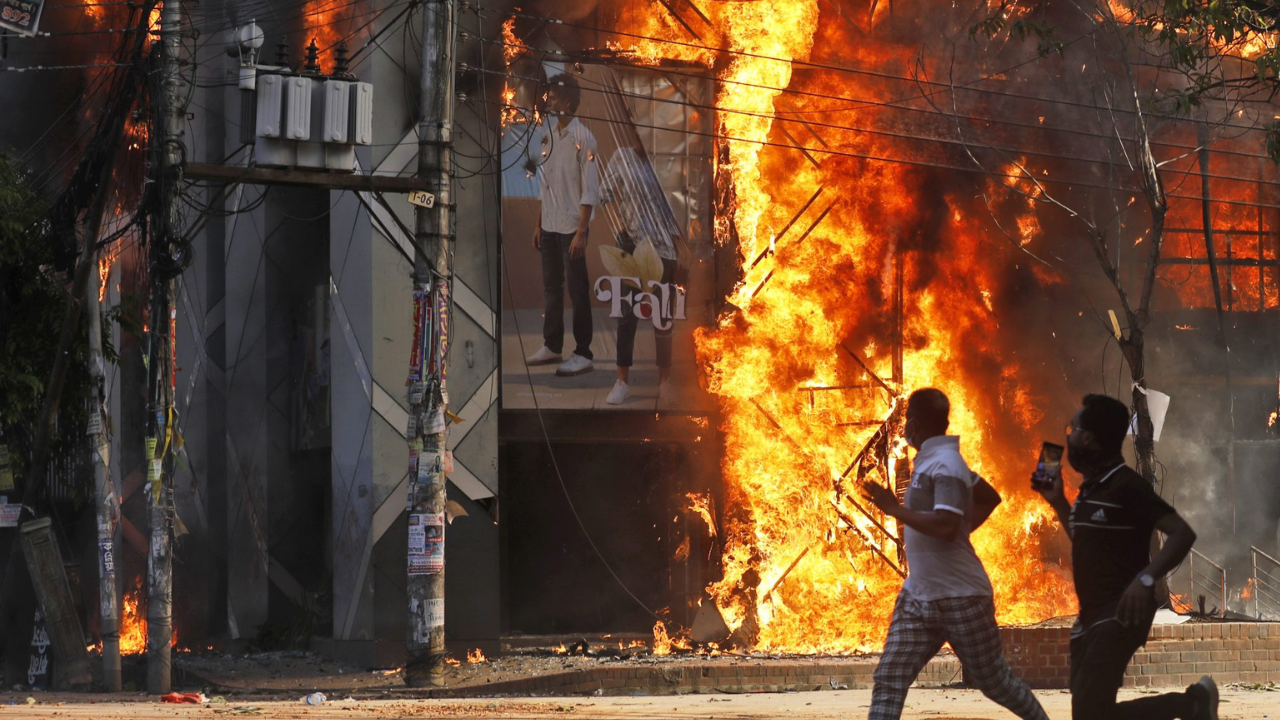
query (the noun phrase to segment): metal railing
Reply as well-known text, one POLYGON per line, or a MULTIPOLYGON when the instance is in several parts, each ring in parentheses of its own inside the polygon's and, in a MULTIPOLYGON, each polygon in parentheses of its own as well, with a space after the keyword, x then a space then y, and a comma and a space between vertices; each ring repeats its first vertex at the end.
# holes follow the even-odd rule
POLYGON ((1214 597, 1219 602, 1215 611, 1219 617, 1226 617, 1226 573, 1224 568, 1193 548, 1187 558, 1187 575, 1186 580, 1187 596, 1185 601, 1181 601, 1176 598, 1174 605, 1189 605, 1193 611, 1205 614, 1209 611, 1204 607, 1204 597, 1214 597))
POLYGON ((1254 617, 1280 620, 1280 561, 1256 547, 1251 546, 1252 584, 1251 590, 1254 603, 1254 617))

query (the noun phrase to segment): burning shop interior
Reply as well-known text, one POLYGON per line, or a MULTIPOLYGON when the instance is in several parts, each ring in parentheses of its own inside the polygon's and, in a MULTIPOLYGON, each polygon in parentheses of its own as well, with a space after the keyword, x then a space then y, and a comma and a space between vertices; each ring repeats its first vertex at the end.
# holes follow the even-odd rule
MULTIPOLYGON (((1257 120, 1272 108, 1263 97, 1208 104, 1190 116, 1132 100, 1173 82, 1114 30, 1133 16, 1122 3, 1105 4, 1091 17, 1049 13, 1062 47, 972 32, 986 16, 982 7, 814 2, 592 4, 572 13, 546 2, 509 9, 502 42, 507 63, 505 197, 538 181, 517 159, 523 123, 539 122, 536 83, 559 71, 578 76, 584 101, 575 117, 601 137, 620 121, 601 107, 620 93, 641 136, 654 127, 646 111, 657 100, 711 116, 684 131, 710 140, 714 317, 692 332, 700 381, 714 403, 704 411, 660 407, 643 425, 546 401, 533 413, 512 399, 520 383, 528 396, 538 381, 522 367, 509 373, 504 388, 503 473, 518 471, 530 494, 511 506, 540 508, 507 526, 509 632, 630 631, 657 610, 660 635, 688 638, 700 608, 715 607, 724 622, 719 640, 775 651, 840 653, 878 649, 905 568, 897 529, 858 498, 854 484, 866 478, 903 489, 911 461, 901 431, 904 394, 917 387, 938 386, 953 399, 952 425, 975 469, 1000 489, 1005 501, 973 541, 993 580, 1000 622, 1015 626, 1074 614, 1067 541, 1026 480, 1041 439, 1057 439, 1081 394, 1105 391, 1139 407, 1129 456, 1201 533, 1196 554, 1170 577, 1170 604, 1178 613, 1275 619, 1280 496, 1272 482, 1280 457, 1275 428, 1280 353, 1276 173, 1257 120), (696 438, 718 444, 718 467, 702 478, 687 464, 667 465, 668 485, 626 457, 664 442, 663 425, 687 420, 711 426, 696 438), (675 87, 712 75, 712 98, 680 91, 661 99, 592 79, 602 71, 622 75, 644 69, 675 87)), ((516 209, 503 218, 508 258, 524 254, 533 221, 516 209)), ((522 337, 526 354, 537 348, 538 328, 530 324, 522 337)), ((614 235, 598 217, 592 235, 614 235)))

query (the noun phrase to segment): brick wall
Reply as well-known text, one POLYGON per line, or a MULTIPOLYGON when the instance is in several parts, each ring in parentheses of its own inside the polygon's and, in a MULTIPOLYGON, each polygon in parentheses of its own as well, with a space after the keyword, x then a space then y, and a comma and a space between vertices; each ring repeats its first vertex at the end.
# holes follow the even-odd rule
MULTIPOLYGON (((1219 683, 1236 682, 1280 682, 1280 623, 1186 623, 1179 625, 1162 625, 1153 627, 1150 640, 1135 656, 1126 672, 1125 685, 1132 687, 1181 687, 1191 684, 1204 675, 1212 675, 1219 683)), ((1015 672, 1035 688, 1066 688, 1069 675, 1069 628, 1003 628, 1001 632, 1006 655, 1015 672)))
MULTIPOLYGON (((757 659, 726 656, 718 658, 687 658, 637 664, 618 663, 483 684, 436 689, 423 694, 432 697, 461 697, 479 695, 613 695, 806 691, 870 687, 878 657, 757 659)), ((1183 688, 1209 673, 1219 682, 1280 683, 1280 623, 1190 623, 1181 625, 1154 627, 1148 644, 1136 654, 1124 678, 1127 686, 1183 688)), ((1004 651, 1015 673, 1037 688, 1067 688, 1069 676, 1069 628, 1001 628, 1004 651)), ((918 679, 917 686, 934 687, 961 682, 961 667, 953 654, 940 654, 927 664, 918 679)))

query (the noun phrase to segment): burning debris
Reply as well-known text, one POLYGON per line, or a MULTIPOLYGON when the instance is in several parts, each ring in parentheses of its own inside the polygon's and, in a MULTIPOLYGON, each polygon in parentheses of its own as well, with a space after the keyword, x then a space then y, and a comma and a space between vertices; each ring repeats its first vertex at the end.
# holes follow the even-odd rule
MULTIPOLYGON (((1041 416, 1042 398, 1026 386, 1016 359, 1001 348, 1000 321, 1011 298, 1006 267, 1014 265, 1013 251, 993 250, 987 239, 989 210, 937 172, 897 163, 873 163, 823 152, 835 148, 853 155, 901 155, 893 141, 849 127, 849 114, 833 111, 830 96, 874 98, 901 92, 902 84, 808 62, 818 43, 849 47, 866 68, 907 67, 919 46, 919 35, 847 38, 849 25, 817 23, 820 3, 766 1, 744 4, 699 3, 703 43, 690 43, 686 29, 662 19, 652 7, 623 13, 624 46, 642 58, 715 65, 701 45, 727 48, 715 104, 720 115, 718 181, 732 186, 732 205, 721 209, 716 242, 738 244, 744 275, 718 327, 698 333, 697 343, 709 390, 719 398, 724 420, 726 501, 719 524, 703 500, 688 498, 721 544, 723 578, 708 589, 735 640, 761 649, 800 652, 848 652, 878 648, 901 577, 896 523, 850 504, 848 485, 867 476, 896 487, 906 466, 897 399, 907 387, 938 386, 954 400, 953 432, 961 435, 978 472, 1000 479, 998 468, 1017 465, 1041 416), (851 282, 869 268, 885 269, 863 285, 851 282), (989 415, 1011 419, 998 428, 979 418, 989 415), (948 198, 945 211, 933 212, 939 195, 948 198)), ((1006 502, 974 541, 993 579, 1002 623, 1027 623, 1075 611, 1068 579, 1030 567, 1025 558, 1048 555, 1042 544, 1054 532, 1049 511, 1026 492, 1005 492, 1006 502)), ((1031 201, 1000 207, 1021 248, 1042 232, 1031 201)), ((661 623, 654 628, 654 654, 679 647, 661 623)))

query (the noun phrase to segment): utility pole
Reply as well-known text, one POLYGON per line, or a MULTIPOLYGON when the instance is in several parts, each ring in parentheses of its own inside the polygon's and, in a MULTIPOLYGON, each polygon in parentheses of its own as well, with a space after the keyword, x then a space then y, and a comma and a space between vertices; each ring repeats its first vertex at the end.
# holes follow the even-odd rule
MULTIPOLYGON (((90 408, 88 435, 93 459, 97 508, 100 632, 102 645, 103 681, 105 691, 113 693, 122 691, 121 666, 119 648, 119 606, 115 569, 115 505, 117 500, 109 468, 110 445, 105 426, 104 369, 101 326, 100 287, 107 279, 100 276, 100 269, 94 252, 87 295, 89 334, 89 365, 91 381, 90 408)), ((97 244, 95 236, 86 236, 85 243, 97 244)))
POLYGON ((173 517, 172 473, 178 444, 174 413, 175 375, 175 282, 189 260, 189 244, 184 240, 180 210, 181 176, 185 150, 183 139, 188 85, 182 76, 183 43, 181 2, 164 3, 161 13, 161 84, 154 96, 158 109, 154 116, 159 122, 160 149, 152 155, 159 191, 159 216, 151 246, 151 288, 149 386, 146 450, 147 454, 150 537, 148 559, 148 661, 147 682, 149 694, 166 694, 171 688, 173 517))
POLYGON ((418 161, 418 178, 428 181, 433 197, 415 205, 414 339, 409 378, 411 479, 407 565, 408 622, 406 684, 412 687, 442 686, 445 663, 444 612, 445 595, 444 552, 447 447, 446 378, 451 280, 450 255, 455 232, 451 194, 452 148, 457 0, 427 0, 423 20, 418 161))

